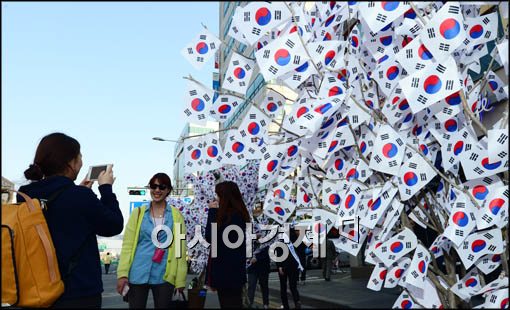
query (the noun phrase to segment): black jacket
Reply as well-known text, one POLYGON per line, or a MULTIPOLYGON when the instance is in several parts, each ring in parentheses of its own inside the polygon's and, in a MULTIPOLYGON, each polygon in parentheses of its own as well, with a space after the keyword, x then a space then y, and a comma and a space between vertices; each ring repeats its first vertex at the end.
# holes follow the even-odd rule
MULTIPOLYGON (((298 270, 299 265, 289 249, 287 258, 282 262, 276 262, 277 267, 282 267, 287 270, 298 270)), ((302 257, 305 257, 305 252, 306 246, 302 241, 298 247, 294 247, 297 257, 300 261, 303 268, 306 268, 302 261, 302 257)), ((296 241, 298 237, 297 233, 291 231, 290 235, 290 239, 293 244, 296 241)), ((275 251, 278 257, 283 254, 283 250, 281 250, 278 246, 275 251)))
MULTIPOLYGON (((239 214, 232 214, 229 223, 224 223, 223 227, 218 227, 217 232, 217 258, 212 258, 210 253, 207 266, 206 279, 206 284, 214 288, 240 288, 247 282, 246 269, 246 241, 244 237, 241 246, 235 249, 231 249, 226 246, 222 239, 223 232, 228 225, 236 225, 240 227, 244 234, 247 225, 239 214)), ((217 208, 209 209, 206 230, 206 239, 211 245, 210 250, 213 245, 211 242, 211 234, 212 230, 211 223, 216 222, 217 208)), ((229 234, 229 240, 234 243, 237 239, 237 235, 234 231, 229 234)))
MULTIPOLYGON (((68 269, 70 258, 77 253, 81 245, 84 246, 76 266, 72 271, 69 277, 65 282, 65 290, 60 299, 70 299, 94 295, 103 292, 102 275, 98 245, 96 235, 109 237, 121 233, 123 226, 123 216, 111 185, 105 184, 98 187, 101 194, 100 201, 92 190, 83 186, 78 186, 69 178, 62 176, 54 176, 20 187, 19 190, 32 198, 46 199, 61 188, 66 187, 64 191, 50 204, 45 215, 56 252, 59 267, 62 277, 68 269)), ((18 195, 18 202, 24 201, 22 197, 18 195)))
POLYGON ((247 273, 252 273, 261 274, 270 273, 270 263, 269 250, 269 246, 264 246, 259 252, 255 253, 254 257, 255 257, 257 261, 253 264, 250 265, 247 269, 247 273))

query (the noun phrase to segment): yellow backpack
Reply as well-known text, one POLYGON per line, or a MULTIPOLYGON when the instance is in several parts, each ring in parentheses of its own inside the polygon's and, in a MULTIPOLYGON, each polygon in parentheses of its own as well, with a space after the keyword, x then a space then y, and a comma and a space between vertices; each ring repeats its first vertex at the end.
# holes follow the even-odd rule
POLYGON ((41 202, 37 199, 32 199, 24 193, 17 193, 24 198, 25 202, 14 204, 2 204, 2 224, 1 228, 2 234, 2 260, 1 264, 2 272, 2 293, 1 298, 2 306, 31 307, 49 307, 64 293, 64 286, 59 269, 56 254, 43 211, 41 207, 41 202))

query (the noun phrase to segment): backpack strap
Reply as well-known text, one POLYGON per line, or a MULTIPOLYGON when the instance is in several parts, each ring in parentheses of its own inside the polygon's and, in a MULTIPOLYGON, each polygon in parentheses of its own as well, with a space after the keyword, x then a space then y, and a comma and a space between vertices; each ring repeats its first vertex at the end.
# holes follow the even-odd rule
POLYGON ((62 193, 67 189, 71 187, 75 183, 71 184, 70 184, 63 186, 54 192, 49 198, 45 199, 38 199, 42 202, 43 208, 43 210, 47 210, 48 207, 50 203, 54 202, 55 199, 62 193))

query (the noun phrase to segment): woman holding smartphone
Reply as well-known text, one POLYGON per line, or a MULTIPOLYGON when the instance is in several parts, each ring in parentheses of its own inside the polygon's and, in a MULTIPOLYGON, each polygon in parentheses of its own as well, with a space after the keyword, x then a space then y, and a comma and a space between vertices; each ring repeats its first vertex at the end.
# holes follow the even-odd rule
POLYGON ((181 234, 186 235, 186 230, 183 217, 179 210, 167 203, 166 199, 172 189, 170 178, 166 173, 157 173, 149 181, 150 192, 152 200, 149 207, 142 206, 133 211, 126 226, 117 274, 118 279, 117 288, 119 294, 126 295, 129 303, 129 308, 146 308, 149 288, 152 292, 155 308, 166 308, 170 306, 175 287, 181 294, 186 284, 187 267, 186 254, 187 246, 186 239, 177 240, 176 235, 181 234), (159 231, 153 239, 153 232, 160 225, 166 226, 172 232, 173 240, 168 248, 165 244, 169 236, 163 231, 159 231))

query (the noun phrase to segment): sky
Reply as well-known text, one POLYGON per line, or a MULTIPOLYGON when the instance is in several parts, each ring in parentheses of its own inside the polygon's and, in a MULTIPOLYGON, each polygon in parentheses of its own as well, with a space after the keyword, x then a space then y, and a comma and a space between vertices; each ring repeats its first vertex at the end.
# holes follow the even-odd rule
MULTIPOLYGON (((28 183, 22 174, 33 161, 36 148, 42 137, 53 132, 62 132, 80 141, 83 165, 75 183, 84 179, 90 165, 112 163, 115 179, 113 187, 127 223, 130 199, 126 187, 147 185, 150 178, 157 172, 164 172, 172 176, 174 143, 153 141, 152 136, 177 140, 185 124, 183 117, 183 98, 187 81, 181 78, 190 75, 211 88, 214 58, 198 72, 179 52, 196 37, 202 28, 201 23, 218 36, 219 24, 219 2, 2 2, 2 176, 16 183, 16 187, 28 183)), ((98 196, 97 181, 92 188, 98 196)))

